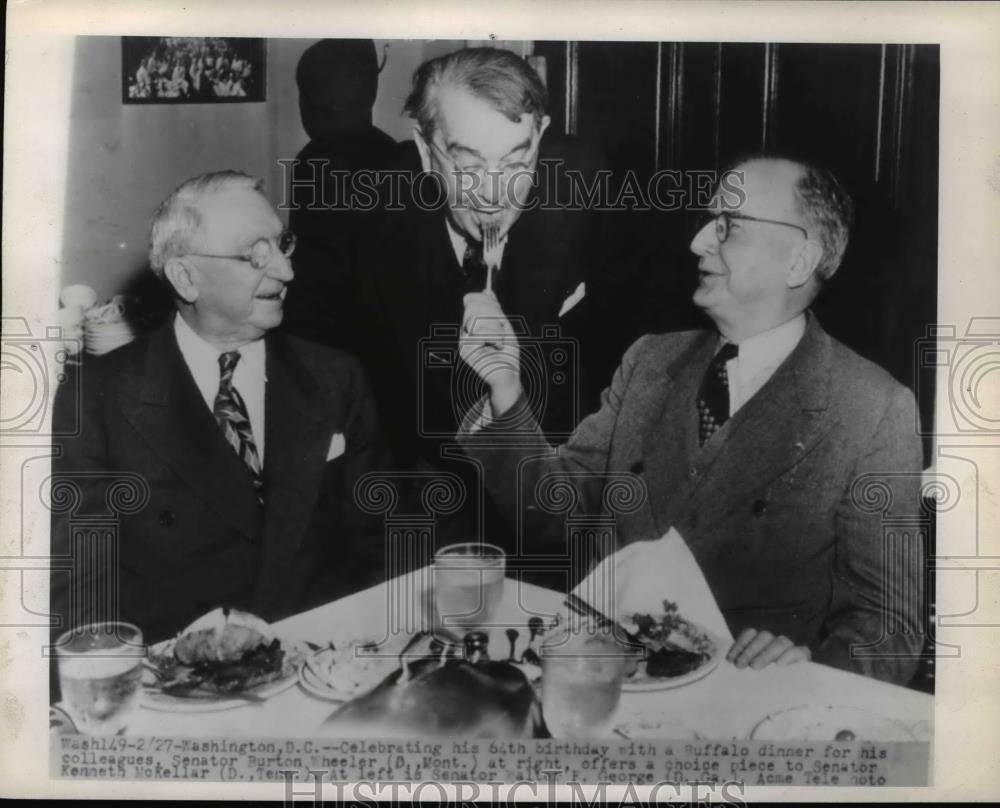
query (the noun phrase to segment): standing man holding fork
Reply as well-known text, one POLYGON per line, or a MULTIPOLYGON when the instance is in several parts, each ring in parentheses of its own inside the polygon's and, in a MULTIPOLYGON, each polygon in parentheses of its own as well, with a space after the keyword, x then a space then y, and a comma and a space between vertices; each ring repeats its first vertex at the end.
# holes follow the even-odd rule
MULTIPOLYGON (((397 460, 418 467, 444 468, 466 476, 468 485, 478 484, 470 464, 441 457, 442 445, 452 442, 463 411, 455 399, 474 401, 485 388, 458 358, 458 340, 465 294, 490 290, 510 314, 524 323, 523 339, 555 334, 572 339, 583 330, 587 269, 597 246, 585 212, 557 210, 539 203, 536 168, 547 152, 543 138, 549 126, 544 85, 529 63, 511 51, 489 48, 464 49, 426 62, 416 72, 404 110, 414 119, 414 139, 421 166, 403 210, 388 210, 372 238, 361 247, 360 265, 371 327, 361 352, 374 385, 381 419, 390 435, 397 460)), ((576 397, 580 386, 569 351, 559 383, 545 367, 540 418, 544 429, 569 434, 581 409, 576 397)))

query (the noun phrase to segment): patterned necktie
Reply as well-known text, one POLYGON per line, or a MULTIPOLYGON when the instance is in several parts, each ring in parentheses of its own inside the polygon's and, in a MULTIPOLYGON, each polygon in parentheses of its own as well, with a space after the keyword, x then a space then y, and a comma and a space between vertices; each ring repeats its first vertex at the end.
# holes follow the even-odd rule
POLYGON ((462 269, 466 282, 467 292, 480 292, 484 290, 486 283, 487 268, 483 256, 483 243, 470 241, 467 244, 462 263, 462 269))
POLYGON ((232 381, 235 368, 241 356, 237 350, 219 355, 218 359, 220 368, 220 384, 214 404, 213 413, 223 432, 226 439, 242 461, 250 475, 259 500, 263 499, 262 490, 263 486, 262 469, 245 404, 239 393, 233 386, 232 381))
POLYGON ((697 403, 699 415, 699 445, 703 446, 725 423, 729 417, 729 385, 726 364, 729 360, 738 356, 738 346, 727 342, 718 352, 709 364, 699 391, 697 403))

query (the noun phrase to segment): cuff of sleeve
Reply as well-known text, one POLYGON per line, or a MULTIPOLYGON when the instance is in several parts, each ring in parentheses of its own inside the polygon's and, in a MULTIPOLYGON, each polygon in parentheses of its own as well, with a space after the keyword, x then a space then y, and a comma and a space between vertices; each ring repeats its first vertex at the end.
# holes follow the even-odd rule
POLYGON ((503 416, 494 417, 489 397, 485 395, 469 409, 462 421, 459 432, 459 438, 485 433, 493 435, 535 435, 538 429, 533 412, 523 392, 516 402, 503 416))
POLYGON ((490 425, 494 419, 489 395, 485 395, 471 407, 464 417, 460 427, 460 434, 466 434, 473 435, 490 425))

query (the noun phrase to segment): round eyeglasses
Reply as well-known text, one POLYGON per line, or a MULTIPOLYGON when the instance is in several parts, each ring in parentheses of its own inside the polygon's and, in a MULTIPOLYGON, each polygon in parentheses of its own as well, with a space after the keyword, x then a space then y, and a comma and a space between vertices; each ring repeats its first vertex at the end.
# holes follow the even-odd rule
POLYGON ((275 247, 286 258, 290 258, 294 251, 297 243, 297 238, 291 230, 285 229, 275 238, 261 238, 254 242, 247 251, 238 255, 228 255, 197 253, 187 253, 191 256, 233 260, 249 263, 255 270, 264 270, 273 260, 275 247))
POLYGON ((422 132, 423 139, 445 162, 450 164, 454 172, 459 175, 468 175, 477 179, 483 185, 489 177, 497 176, 503 183, 509 183, 516 178, 523 175, 533 174, 534 168, 534 161, 539 141, 532 136, 533 142, 527 146, 528 152, 526 156, 522 158, 502 163, 493 168, 481 161, 461 162, 422 132))
POLYGON ((798 230, 808 240, 808 233, 805 228, 792 223, 750 216, 729 211, 717 212, 702 212, 697 222, 695 233, 699 233, 708 223, 714 223, 716 240, 721 244, 725 242, 729 236, 732 221, 749 221, 782 226, 798 230))

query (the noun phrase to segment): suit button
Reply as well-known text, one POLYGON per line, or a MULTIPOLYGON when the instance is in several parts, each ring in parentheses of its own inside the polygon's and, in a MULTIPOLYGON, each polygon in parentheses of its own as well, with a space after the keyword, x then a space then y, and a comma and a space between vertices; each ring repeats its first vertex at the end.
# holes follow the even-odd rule
POLYGON ((173 525, 175 521, 175 516, 170 510, 165 510, 159 514, 158 520, 160 525, 163 527, 169 527, 173 525))
POLYGON ((632 464, 630 468, 630 472, 637 475, 641 475, 644 471, 644 465, 643 461, 639 460, 632 464))
POLYGON ((758 499, 753 503, 752 508, 752 514, 758 517, 765 513, 767 509, 767 505, 766 501, 762 499, 758 499))

